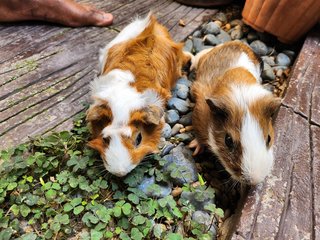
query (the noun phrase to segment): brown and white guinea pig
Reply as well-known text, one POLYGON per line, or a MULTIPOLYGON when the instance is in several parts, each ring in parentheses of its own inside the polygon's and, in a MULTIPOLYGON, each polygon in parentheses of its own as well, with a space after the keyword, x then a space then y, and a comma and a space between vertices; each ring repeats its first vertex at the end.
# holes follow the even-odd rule
POLYGON ((93 103, 87 111, 87 119, 92 135, 92 140, 87 144, 92 148, 97 150, 100 154, 106 169, 111 173, 118 176, 124 176, 137 166, 146 155, 156 151, 163 126, 163 116, 165 105, 171 95, 170 91, 181 74, 182 65, 190 61, 190 56, 182 51, 183 45, 172 40, 166 28, 159 24, 153 15, 149 14, 146 18, 135 20, 123 29, 100 53, 101 73, 91 84, 91 96, 93 103))
POLYGON ((274 133, 272 123, 272 117, 279 107, 282 99, 274 97, 272 93, 264 88, 261 84, 260 74, 261 72, 259 60, 251 49, 246 45, 239 41, 234 41, 223 44, 211 49, 207 49, 196 55, 191 67, 196 69, 196 79, 191 90, 195 100, 195 107, 193 113, 193 125, 196 136, 196 140, 190 144, 197 148, 195 154, 202 146, 207 146, 218 158, 225 168, 235 180, 253 185, 257 184, 263 181, 270 172, 272 168, 274 160, 272 147, 274 139, 274 133))

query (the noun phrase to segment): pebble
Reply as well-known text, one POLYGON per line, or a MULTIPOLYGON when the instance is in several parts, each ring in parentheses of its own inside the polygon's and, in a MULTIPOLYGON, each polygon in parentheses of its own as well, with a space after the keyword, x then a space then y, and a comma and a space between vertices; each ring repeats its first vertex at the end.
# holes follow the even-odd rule
POLYGON ((190 133, 181 133, 174 136, 179 139, 179 140, 183 142, 188 143, 194 138, 192 134, 190 133))
POLYGON ((186 100, 188 96, 189 90, 188 86, 185 86, 187 85, 177 83, 174 89, 173 88, 174 96, 176 96, 180 98, 186 100))
POLYGON ((211 46, 205 45, 201 47, 199 52, 201 52, 203 50, 208 49, 213 47, 211 46))
POLYGON ((223 12, 219 12, 217 13, 213 16, 214 21, 215 20, 217 20, 223 23, 226 22, 227 22, 227 18, 225 14, 223 12))
POLYGON ((232 27, 239 26, 243 26, 243 21, 239 19, 235 19, 231 21, 230 24, 232 27))
POLYGON ((215 46, 219 44, 220 44, 220 40, 215 36, 212 34, 207 34, 204 39, 205 43, 210 44, 210 45, 215 46))
POLYGON ((277 66, 273 66, 272 68, 276 71, 278 71, 280 69, 285 70, 289 67, 285 66, 279 66, 281 65, 277 66))
POLYGON ((259 40, 257 40, 253 41, 250 45, 250 46, 255 53, 261 56, 266 55, 268 51, 267 45, 263 43, 263 42, 259 40))
POLYGON ((241 29, 236 29, 232 31, 230 35, 231 35, 231 39, 235 40, 236 39, 241 39, 243 37, 243 33, 241 29))
POLYGON ((192 156, 192 151, 185 146, 179 145, 175 148, 173 148, 169 154, 163 157, 163 159, 167 160, 167 162, 163 169, 164 173, 168 171, 168 167, 171 163, 175 163, 181 172, 181 176, 172 179, 172 181, 175 185, 179 186, 183 186, 183 184, 188 183, 195 182, 198 178, 198 174, 194 160, 192 156))
POLYGON ((185 43, 183 49, 183 50, 191 53, 193 48, 193 41, 190 39, 188 39, 185 43))
POLYGON ((166 139, 169 139, 171 136, 171 130, 172 130, 170 125, 167 123, 165 123, 163 128, 162 131, 162 135, 160 135, 166 139))
POLYGON ((193 44, 194 50, 196 53, 200 51, 203 45, 204 45, 202 39, 200 38, 194 37, 193 40, 193 44))
POLYGON ((226 32, 222 30, 221 30, 219 34, 218 33, 217 37, 221 43, 225 43, 226 42, 231 41, 231 39, 230 35, 226 32))
POLYGON ((204 28, 204 33, 207 34, 213 34, 215 35, 220 33, 220 26, 219 26, 215 23, 213 22, 209 22, 204 28))
POLYGON ((179 111, 179 112, 183 114, 188 112, 189 110, 189 104, 185 101, 181 99, 174 97, 172 98, 168 101, 168 106, 170 109, 174 109, 179 111))
POLYGON ((169 154, 169 153, 175 146, 174 144, 170 142, 166 142, 163 148, 162 148, 160 153, 161 157, 165 156, 165 155, 169 154))
POLYGON ((202 34, 200 30, 198 30, 194 32, 192 36, 195 37, 201 37, 202 34))
POLYGON ((169 125, 173 125, 178 122, 180 118, 179 115, 178 111, 176 110, 170 109, 172 110, 168 110, 165 114, 165 119, 166 123, 171 124, 169 125))
POLYGON ((275 79, 275 75, 273 69, 272 70, 271 66, 264 62, 262 74, 261 76, 263 80, 273 80, 275 79))
POLYGON ((192 82, 185 77, 182 77, 177 80, 177 84, 182 84, 188 87, 190 87, 192 84, 192 82))
POLYGON ((187 113, 188 114, 182 116, 179 121, 179 123, 180 123, 185 126, 193 125, 192 124, 192 112, 191 112, 187 113))
POLYGON ((213 22, 221 28, 222 24, 222 22, 218 20, 217 20, 213 22))
POLYGON ((249 32, 247 36, 248 43, 249 41, 250 43, 254 41, 259 39, 259 38, 257 34, 253 32, 249 32))
POLYGON ((275 61, 277 65, 284 66, 289 66, 291 64, 291 60, 288 56, 283 53, 279 53, 277 56, 275 61))
POLYGON ((288 56, 291 60, 295 57, 295 52, 290 50, 283 50, 283 53, 288 56))
POLYGON ((274 57, 270 56, 263 56, 261 57, 263 61, 264 62, 268 64, 268 65, 273 66, 275 65, 274 57))
POLYGON ((176 187, 172 190, 171 194, 174 198, 175 197, 179 196, 182 192, 183 191, 181 187, 176 187))
POLYGON ((148 197, 161 198, 169 195, 170 194, 171 194, 172 185, 168 183, 167 185, 161 184, 156 184, 159 186, 156 192, 152 187, 152 185, 156 183, 155 181, 155 177, 153 176, 149 177, 144 177, 144 178, 138 186, 138 190, 139 189, 145 193, 148 197))
POLYGON ((281 77, 283 75, 283 71, 284 70, 280 69, 276 71, 276 75, 277 77, 281 77))
POLYGON ((176 123, 178 124, 176 124, 172 127, 171 134, 173 136, 177 134, 180 130, 181 129, 184 127, 182 124, 176 123))

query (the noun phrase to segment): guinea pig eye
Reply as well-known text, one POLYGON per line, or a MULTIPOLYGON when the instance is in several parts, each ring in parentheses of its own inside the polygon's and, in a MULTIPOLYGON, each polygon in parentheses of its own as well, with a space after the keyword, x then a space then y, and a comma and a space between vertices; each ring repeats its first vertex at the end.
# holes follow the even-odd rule
POLYGON ((267 146, 269 146, 271 141, 271 137, 272 136, 268 135, 267 140, 267 146))
POLYGON ((105 137, 104 136, 103 141, 105 145, 109 145, 110 143, 111 137, 109 136, 110 137, 105 137))
POLYGON ((225 137, 225 142, 226 146, 230 149, 228 150, 233 150, 234 148, 234 143, 232 137, 228 134, 226 134, 225 137))
POLYGON ((135 147, 138 147, 140 144, 142 140, 142 136, 141 133, 139 133, 136 138, 135 141, 135 147))

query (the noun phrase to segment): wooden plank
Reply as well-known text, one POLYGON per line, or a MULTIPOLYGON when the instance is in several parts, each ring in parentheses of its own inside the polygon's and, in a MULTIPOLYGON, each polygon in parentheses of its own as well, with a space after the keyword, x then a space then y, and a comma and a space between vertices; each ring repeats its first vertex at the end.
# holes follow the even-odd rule
POLYGON ((313 158, 313 164, 312 168, 313 172, 313 176, 314 196, 314 239, 320 239, 320 186, 320 128, 316 126, 311 126, 311 133, 312 131, 311 139, 311 143, 312 143, 311 147, 313 158))

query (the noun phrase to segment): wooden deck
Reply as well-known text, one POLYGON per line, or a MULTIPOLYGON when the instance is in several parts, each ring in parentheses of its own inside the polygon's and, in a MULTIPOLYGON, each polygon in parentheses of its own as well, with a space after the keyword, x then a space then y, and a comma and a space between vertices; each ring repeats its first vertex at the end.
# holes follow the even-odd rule
POLYGON ((94 78, 98 64, 97 58, 99 49, 109 42, 129 22, 136 16, 143 16, 151 10, 156 14, 160 22, 170 29, 171 35, 178 41, 182 41, 200 25, 204 16, 212 15, 216 10, 188 7, 170 0, 92 0, 84 2, 93 4, 99 8, 114 14, 115 18, 114 24, 108 28, 89 27, 77 28, 71 28, 43 23, 0 24, 0 150, 28 140, 28 137, 46 133, 52 130, 70 129, 72 125, 72 117, 84 109, 83 103, 88 101, 89 82, 94 78), (180 18, 186 23, 186 27, 178 26, 180 18))
POLYGON ((275 165, 272 175, 260 188, 252 189, 246 199, 238 227, 232 239, 236 240, 249 239, 274 239, 281 240, 294 239, 298 240, 305 239, 320 239, 320 26, 318 25, 308 36, 296 62, 290 80, 288 89, 276 121, 276 134, 275 165))

